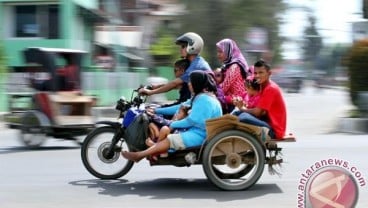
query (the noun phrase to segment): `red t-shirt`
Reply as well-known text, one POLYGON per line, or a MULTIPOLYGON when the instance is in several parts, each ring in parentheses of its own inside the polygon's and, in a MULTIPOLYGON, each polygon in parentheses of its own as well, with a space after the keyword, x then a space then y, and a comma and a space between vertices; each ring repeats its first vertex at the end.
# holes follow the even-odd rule
POLYGON ((266 87, 260 91, 260 98, 257 107, 262 109, 266 111, 266 116, 267 120, 266 121, 271 127, 275 134, 276 138, 282 138, 285 136, 286 128, 286 117, 287 119, 286 110, 286 106, 282 94, 281 90, 277 84, 270 80, 266 87))

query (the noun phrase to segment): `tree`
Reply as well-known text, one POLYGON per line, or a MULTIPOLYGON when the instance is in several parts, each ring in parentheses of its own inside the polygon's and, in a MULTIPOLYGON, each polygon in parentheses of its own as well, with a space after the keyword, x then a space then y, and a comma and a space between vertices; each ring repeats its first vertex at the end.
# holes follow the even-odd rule
POLYGON ((171 65, 177 56, 175 56, 177 50, 174 44, 173 43, 174 38, 172 35, 168 34, 163 34, 161 35, 160 35, 155 43, 151 45, 150 49, 150 53, 153 57, 157 63, 155 64, 168 64, 169 62, 171 65))
POLYGON ((216 58, 216 42, 223 38, 224 33, 230 25, 229 23, 225 24, 226 22, 225 8, 226 4, 222 3, 222 0, 200 0, 202 1, 194 0, 186 0, 185 3, 187 12, 179 20, 181 27, 178 35, 182 34, 186 32, 194 32, 199 34, 204 40, 204 48, 201 54, 205 56, 210 65, 215 67, 219 65, 216 58))
POLYGON ((358 93, 362 91, 368 91, 368 85, 366 84, 368 79, 368 75, 367 71, 368 67, 368 39, 364 39, 354 43, 349 53, 346 61, 348 69, 349 77, 350 77, 349 82, 350 92, 352 103, 358 107, 358 93))
POLYGON ((279 35, 279 26, 281 22, 279 15, 286 8, 282 0, 276 0, 272 1, 266 0, 188 0, 184 1, 187 8, 187 13, 180 19, 181 27, 180 32, 182 33, 190 31, 195 32, 201 35, 205 42, 203 54, 213 68, 219 65, 216 56, 216 42, 224 38, 230 38, 236 41, 243 52, 246 48, 244 47, 245 41, 244 35, 250 27, 260 27, 265 28, 268 33, 268 38, 269 48, 278 59, 280 58, 282 40, 279 35))
POLYGON ((316 19, 313 15, 309 15, 308 19, 309 21, 309 25, 305 28, 304 33, 304 43, 302 48, 303 50, 303 55, 304 61, 311 64, 311 67, 313 68, 317 67, 315 65, 317 57, 318 57, 321 50, 323 46, 322 42, 322 38, 319 34, 316 28, 316 19))

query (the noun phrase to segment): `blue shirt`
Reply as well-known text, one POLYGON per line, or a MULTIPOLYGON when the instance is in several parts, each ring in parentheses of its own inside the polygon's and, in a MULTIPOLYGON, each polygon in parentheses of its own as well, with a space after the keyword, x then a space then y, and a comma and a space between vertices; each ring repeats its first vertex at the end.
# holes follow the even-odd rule
POLYGON ((183 82, 188 83, 189 81, 189 76, 192 71, 197 70, 208 71, 212 71, 207 61, 205 61, 199 54, 190 64, 190 66, 186 69, 184 73, 180 78, 183 82))
POLYGON ((171 128, 180 129, 186 129, 186 131, 178 133, 181 135, 184 144, 186 148, 196 146, 200 146, 203 142, 207 136, 206 129, 206 120, 222 116, 222 110, 221 105, 215 96, 212 96, 205 93, 200 93, 202 94, 197 95, 192 103, 192 107, 188 116, 183 119, 177 121, 173 121, 170 125, 171 128))

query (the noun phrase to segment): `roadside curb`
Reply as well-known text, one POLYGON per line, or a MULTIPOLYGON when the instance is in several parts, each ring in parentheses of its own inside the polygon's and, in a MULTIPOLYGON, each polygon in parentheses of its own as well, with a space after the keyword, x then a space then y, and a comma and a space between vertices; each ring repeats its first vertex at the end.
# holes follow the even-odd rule
POLYGON ((338 122, 337 128, 336 132, 344 133, 359 134, 368 134, 368 118, 340 118, 338 122))

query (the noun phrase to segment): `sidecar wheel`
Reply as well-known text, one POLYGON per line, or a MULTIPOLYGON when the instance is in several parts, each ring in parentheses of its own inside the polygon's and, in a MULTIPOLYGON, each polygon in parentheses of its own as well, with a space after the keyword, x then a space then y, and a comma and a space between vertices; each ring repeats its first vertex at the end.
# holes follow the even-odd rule
POLYGON ((81 149, 81 155, 82 161, 86 169, 94 176, 101 179, 117 179, 123 176, 128 173, 133 166, 134 162, 127 160, 121 156, 121 150, 129 150, 129 148, 125 142, 119 142, 116 146, 116 151, 115 149, 114 154, 108 157, 104 154, 110 146, 112 139, 115 133, 115 129, 111 127, 105 126, 96 129, 89 133, 83 143, 81 149))
POLYGON ((217 135, 209 141, 204 150, 202 163, 204 172, 211 183, 223 190, 244 190, 255 184, 259 179, 263 173, 265 162, 265 152, 260 142, 253 135, 237 130, 228 130, 217 135))

